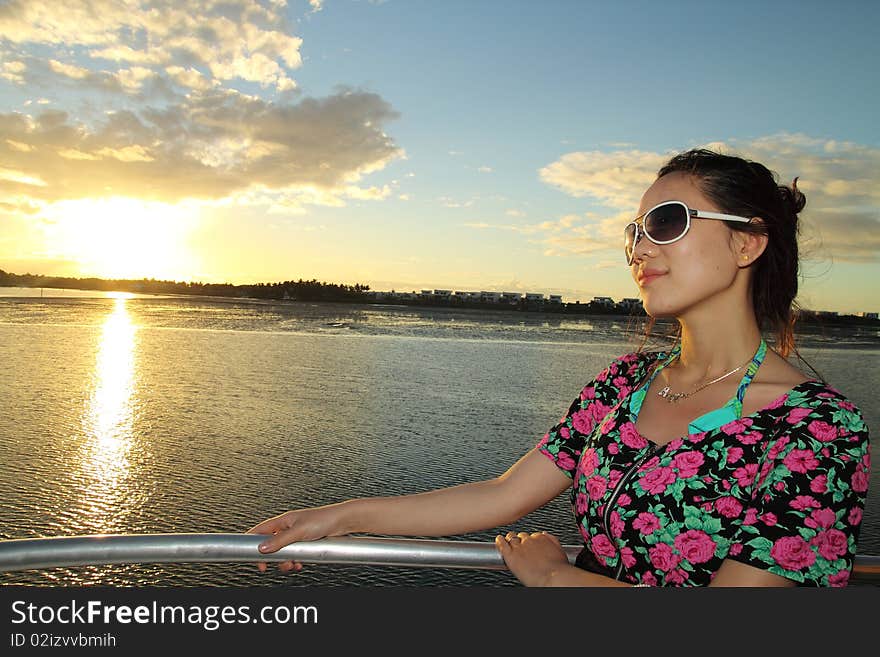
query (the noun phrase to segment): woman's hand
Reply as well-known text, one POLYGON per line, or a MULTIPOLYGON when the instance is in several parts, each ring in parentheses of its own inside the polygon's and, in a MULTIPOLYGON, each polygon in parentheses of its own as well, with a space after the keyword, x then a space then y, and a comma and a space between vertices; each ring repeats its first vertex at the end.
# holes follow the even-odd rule
MULTIPOLYGON (((247 534, 272 534, 269 538, 260 543, 259 550, 263 553, 272 553, 293 542, 314 540, 346 533, 342 527, 341 504, 289 511, 264 521, 248 530, 247 534)), ((278 563, 279 571, 286 572, 303 570, 300 562, 283 561, 278 563)), ((261 572, 266 572, 267 562, 260 562, 256 565, 261 572)))
POLYGON ((511 572, 526 586, 548 586, 553 573, 570 565, 566 554, 557 538, 545 532, 528 533, 524 532, 509 532, 506 536, 498 535, 495 540, 496 546, 511 572))

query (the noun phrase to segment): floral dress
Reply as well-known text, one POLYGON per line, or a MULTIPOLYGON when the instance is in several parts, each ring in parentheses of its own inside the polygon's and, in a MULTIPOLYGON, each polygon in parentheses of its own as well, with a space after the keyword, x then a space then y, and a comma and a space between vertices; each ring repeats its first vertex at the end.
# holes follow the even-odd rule
POLYGON ((586 385, 566 416, 542 438, 536 447, 572 478, 571 503, 585 546, 576 565, 625 582, 662 586, 707 586, 725 559, 733 559, 809 586, 846 586, 852 569, 868 486, 870 463, 868 431, 859 410, 838 391, 815 379, 802 382, 754 414, 733 418, 711 429, 695 431, 660 446, 643 437, 634 426, 647 380, 661 359, 670 362, 674 353, 631 353, 617 360, 586 385))

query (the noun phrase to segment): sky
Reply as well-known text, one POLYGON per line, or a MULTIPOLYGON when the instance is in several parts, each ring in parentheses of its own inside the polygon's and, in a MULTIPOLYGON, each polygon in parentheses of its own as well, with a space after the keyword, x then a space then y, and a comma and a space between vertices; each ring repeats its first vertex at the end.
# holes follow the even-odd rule
POLYGON ((762 162, 788 184, 795 175, 808 203, 801 215, 801 307, 850 313, 880 311, 880 229, 880 134, 877 129, 880 2, 742 2, 315 0, 64 0, 63 6, 53 0, 0 0, 0 269, 16 273, 234 283, 312 279, 400 291, 431 289, 559 294, 567 301, 639 296, 622 254, 622 231, 666 158, 689 147, 706 146, 762 162))

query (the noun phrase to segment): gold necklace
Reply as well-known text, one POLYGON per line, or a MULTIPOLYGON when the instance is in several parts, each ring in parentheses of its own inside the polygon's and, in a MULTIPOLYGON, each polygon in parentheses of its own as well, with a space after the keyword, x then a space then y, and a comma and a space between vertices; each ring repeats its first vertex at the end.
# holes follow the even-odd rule
MULTIPOLYGON (((665 386, 656 394, 670 403, 675 403, 681 399, 686 398, 698 392, 707 387, 724 379, 740 370, 753 360, 750 358, 747 362, 728 372, 714 379, 687 393, 672 393, 670 385, 665 386)), ((680 353, 676 358, 679 359, 680 353)))

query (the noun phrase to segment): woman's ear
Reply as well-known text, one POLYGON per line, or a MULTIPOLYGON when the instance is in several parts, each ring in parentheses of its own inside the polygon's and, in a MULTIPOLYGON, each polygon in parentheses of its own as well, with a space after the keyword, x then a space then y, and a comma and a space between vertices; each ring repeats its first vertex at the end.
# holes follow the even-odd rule
MULTIPOLYGON (((735 231, 735 242, 738 264, 741 268, 749 266, 757 260, 766 248, 768 241, 768 236, 765 231, 759 232, 753 232, 735 231)), ((764 225, 763 219, 759 217, 752 217, 750 224, 759 224, 764 225)))

